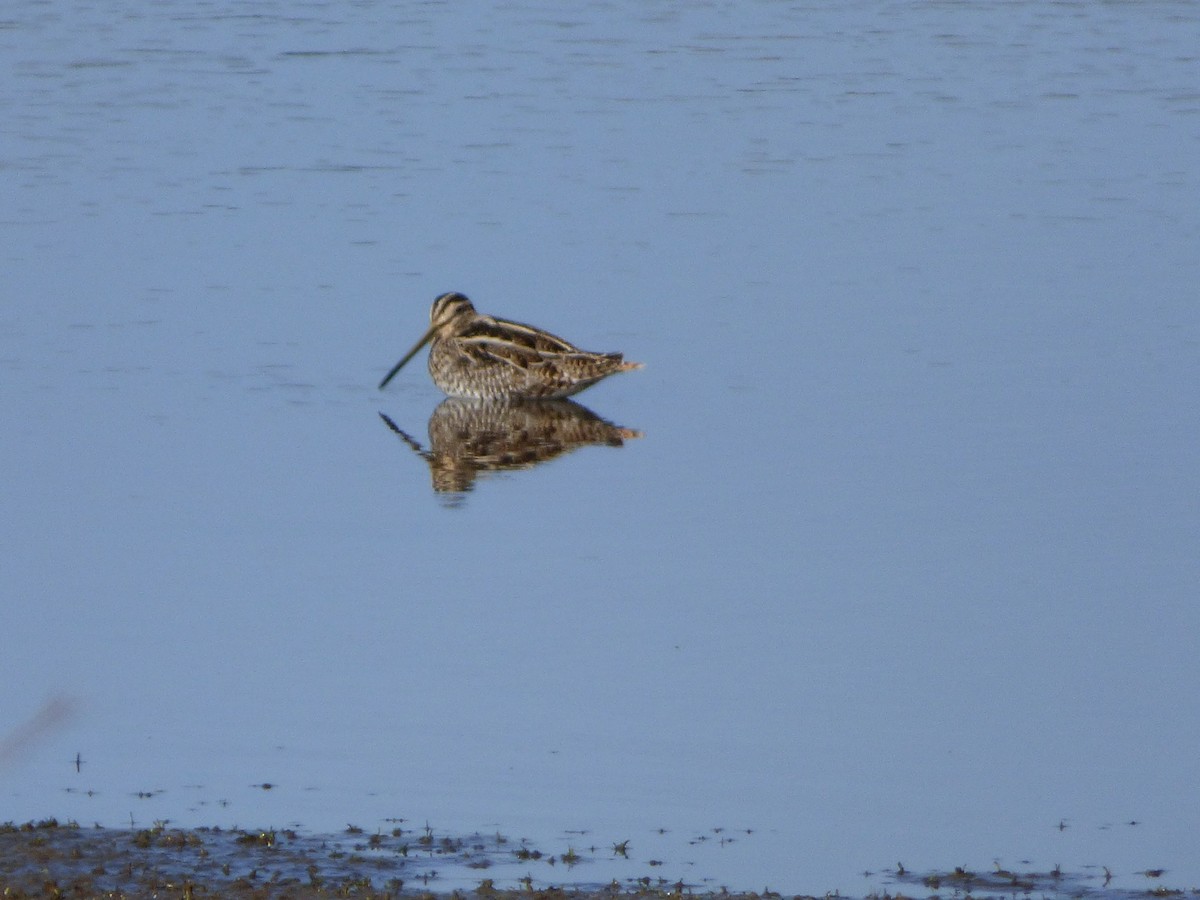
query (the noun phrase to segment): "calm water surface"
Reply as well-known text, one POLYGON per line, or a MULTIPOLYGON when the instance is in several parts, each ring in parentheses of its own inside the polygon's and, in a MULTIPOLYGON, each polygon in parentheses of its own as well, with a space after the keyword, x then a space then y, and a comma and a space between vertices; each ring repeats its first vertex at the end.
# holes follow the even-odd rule
POLYGON ((0 821, 56 816, 80 821, 385 829, 390 819, 531 837, 550 851, 629 840, 630 857, 532 874, 550 881, 653 875, 733 888, 862 892, 882 867, 1105 866, 1131 886, 1159 866, 1169 887, 1200 885, 1200 661, 1193 636, 1200 632, 1200 406, 1200 13, 1189 3, 505 4, 485 18, 446 3, 181 3, 134 6, 15 1, 0 18, 0 374, 4 472, 0 735, 13 734, 52 697, 69 698, 75 715, 0 755, 0 821), (418 361, 380 394, 377 380, 424 329, 431 300, 462 289, 482 308, 648 364, 578 397, 594 416, 644 436, 575 449, 534 468, 476 473, 471 491, 435 491, 430 467, 380 414, 425 450, 440 397, 418 361))

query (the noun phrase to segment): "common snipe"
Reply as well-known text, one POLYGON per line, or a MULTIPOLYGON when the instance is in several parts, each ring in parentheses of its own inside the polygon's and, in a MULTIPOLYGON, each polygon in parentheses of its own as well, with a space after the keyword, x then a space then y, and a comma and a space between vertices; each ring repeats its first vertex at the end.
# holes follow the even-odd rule
POLYGON ((615 373, 640 368, 642 364, 625 362, 621 353, 598 353, 581 350, 564 340, 536 327, 479 314, 466 296, 453 291, 436 297, 430 312, 430 327, 417 344, 391 369, 378 386, 382 389, 425 344, 432 340, 427 367, 435 384, 449 396, 482 399, 527 398, 546 399, 568 397, 615 373))

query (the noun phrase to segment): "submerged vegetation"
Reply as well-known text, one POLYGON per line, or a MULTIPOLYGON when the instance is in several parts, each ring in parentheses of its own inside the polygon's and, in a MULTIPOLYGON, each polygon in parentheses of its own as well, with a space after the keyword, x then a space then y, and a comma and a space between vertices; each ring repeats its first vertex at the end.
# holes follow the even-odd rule
MULTIPOLYGON (((250 898, 395 897, 500 900, 673 900, 708 897, 724 900, 783 900, 773 891, 734 893, 646 876, 598 885, 559 885, 530 873, 507 879, 480 877, 469 889, 439 887, 440 872, 537 865, 569 870, 589 860, 572 847, 557 857, 500 834, 439 835, 428 825, 414 833, 401 828, 367 834, 364 829, 350 824, 342 835, 304 835, 290 829, 171 828, 164 821, 147 828, 107 829, 48 819, 19 825, 0 824, 0 898, 54 898, 245 897, 250 898)), ((901 864, 877 875, 887 886, 864 900, 1024 898, 1089 898, 1103 900, 1200 897, 1200 890, 1168 887, 1159 881, 1166 871, 1156 868, 1136 873, 1157 884, 1136 890, 1112 888, 1113 874, 1105 867, 1086 873, 1008 871, 997 864, 994 871, 975 872, 959 867, 943 871, 910 871, 901 864)), ((628 840, 607 849, 623 855, 630 851, 628 840)), ((844 900, 837 890, 822 894, 824 900, 844 900)))

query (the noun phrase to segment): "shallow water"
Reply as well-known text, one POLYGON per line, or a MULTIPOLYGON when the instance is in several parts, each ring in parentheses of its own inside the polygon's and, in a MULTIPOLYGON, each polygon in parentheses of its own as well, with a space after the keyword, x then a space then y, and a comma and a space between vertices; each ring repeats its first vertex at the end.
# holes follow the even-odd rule
MULTIPOLYGON (((378 830, 369 834, 352 826, 340 834, 313 834, 271 829, 172 828, 160 823, 141 829, 89 827, 46 820, 19 826, 0 825, 0 882, 16 896, 39 896, 57 890, 83 897, 117 892, 124 897, 156 897, 173 893, 270 897, 343 897, 374 889, 381 896, 398 896, 401 891, 431 897, 430 886, 455 896, 549 898, 571 896, 584 900, 617 896, 658 900, 685 895, 703 898, 755 898, 761 894, 704 890, 650 874, 598 884, 587 879, 597 848, 551 855, 525 841, 516 842, 501 834, 441 835, 431 828, 378 830), (570 882, 570 892, 540 876, 561 871, 570 882)), ((886 888, 867 897, 920 894, 935 898, 944 890, 982 898, 1037 894, 1046 900, 1092 898, 1096 900, 1131 900, 1184 894, 1156 884, 1154 888, 1112 888, 1112 873, 1102 868, 1088 872, 1011 870, 997 865, 985 872, 962 868, 914 872, 899 866, 879 876, 886 888)), ((1161 870, 1142 873, 1152 883, 1163 878, 1161 870)), ((627 852, 622 844, 615 851, 601 850, 622 858, 627 852)), ((657 863, 652 860, 642 870, 652 873, 657 863)))
POLYGON ((582 829, 602 847, 628 840, 635 860, 664 859, 663 877, 731 888, 855 892, 882 867, 1107 865, 1119 879, 1162 866, 1176 885, 1197 885, 1198 679, 1198 444, 1200 17, 1189 3, 641 6, 507 4, 482 21, 447 4, 181 4, 116 13, 98 5, 15 3, 3 17, 0 403, 5 417, 3 734, 16 732, 52 697, 69 697, 74 713, 0 755, 0 818, 341 830, 401 817, 457 832, 501 830, 563 853, 582 829), (481 308, 647 364, 576 397, 597 418, 644 435, 619 447, 585 446, 536 466, 478 473, 469 492, 435 492, 430 467, 379 416, 420 444, 442 398, 415 361, 381 394, 374 385, 426 326, 429 302, 444 290, 465 290, 481 308))

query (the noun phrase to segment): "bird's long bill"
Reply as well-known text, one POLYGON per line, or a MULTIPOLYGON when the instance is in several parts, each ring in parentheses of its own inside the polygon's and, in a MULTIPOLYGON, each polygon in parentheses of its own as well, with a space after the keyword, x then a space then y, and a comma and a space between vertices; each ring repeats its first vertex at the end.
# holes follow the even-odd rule
POLYGON ((379 389, 383 389, 394 376, 399 372, 401 368, 411 360, 418 352, 423 347, 431 340, 435 333, 436 327, 431 326, 421 339, 417 343, 388 373, 382 380, 379 385, 379 389))

